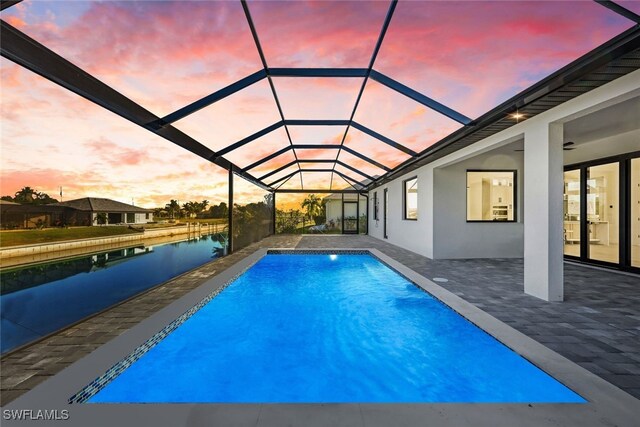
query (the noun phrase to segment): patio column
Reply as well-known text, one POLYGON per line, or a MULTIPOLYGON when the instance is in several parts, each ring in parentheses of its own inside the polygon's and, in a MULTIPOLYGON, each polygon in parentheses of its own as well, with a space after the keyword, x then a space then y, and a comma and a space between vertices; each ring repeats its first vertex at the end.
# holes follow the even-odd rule
POLYGON ((548 125, 541 125, 525 131, 524 146, 524 292, 547 301, 563 301, 563 153, 562 149, 563 135, 563 125, 553 123, 548 125))

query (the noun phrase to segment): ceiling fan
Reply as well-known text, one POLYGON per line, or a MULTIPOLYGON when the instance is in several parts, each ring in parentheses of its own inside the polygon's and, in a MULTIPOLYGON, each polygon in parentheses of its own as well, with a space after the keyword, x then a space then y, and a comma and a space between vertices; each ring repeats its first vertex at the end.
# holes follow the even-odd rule
MULTIPOLYGON (((572 150, 573 150, 577 147, 570 147, 575 144, 573 141, 568 141, 563 144, 563 150, 567 151, 572 150)), ((522 152, 525 150, 523 149, 516 149, 513 151, 518 152, 522 152)))

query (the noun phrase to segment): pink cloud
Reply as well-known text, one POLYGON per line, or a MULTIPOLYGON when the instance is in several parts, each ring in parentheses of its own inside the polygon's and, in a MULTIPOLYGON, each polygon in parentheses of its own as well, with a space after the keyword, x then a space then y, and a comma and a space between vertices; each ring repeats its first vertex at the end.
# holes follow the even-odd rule
MULTIPOLYGON (((295 160, 295 155, 294 157, 293 151, 290 150, 264 163, 249 171, 253 175, 259 178, 261 176, 270 172, 295 160)), ((267 178, 272 180, 278 178, 267 178)))
POLYGON ((386 1, 369 2, 349 1, 267 1, 250 1, 249 6, 264 49, 268 64, 272 67, 366 67, 370 59, 389 5, 386 1))
POLYGON ((363 154, 370 158, 375 160, 388 167, 393 167, 406 160, 411 156, 387 144, 365 134, 356 129, 352 128, 349 132, 345 141, 345 145, 355 151, 363 154))
MULTIPOLYGON (((255 46, 239 2, 169 2, 165 1, 115 2, 93 2, 88 9, 73 22, 61 24, 54 17, 46 18, 25 13, 23 30, 55 51, 157 113, 163 115, 257 71, 261 66, 255 46)), ((75 7, 71 2, 68 7, 75 7)))
POLYGON ((287 119, 338 119, 347 120, 351 114, 359 91, 362 85, 363 78, 282 78, 274 78, 274 82, 284 114, 287 119))
POLYGON ((460 124, 447 117, 421 105, 405 96, 374 81, 369 81, 366 87, 358 109, 355 116, 355 121, 417 152, 422 151, 461 126, 460 124))
POLYGON ((487 111, 501 102, 604 42, 633 24, 593 1, 580 1, 538 2, 534 1, 507 2, 400 2, 398 6, 374 68, 407 85, 473 118, 487 111))
POLYGON ((148 159, 148 154, 144 150, 131 148, 127 147, 123 147, 110 141, 104 137, 100 137, 99 139, 86 142, 85 145, 92 153, 100 158, 102 162, 104 162, 112 167, 139 165, 143 160, 148 159))

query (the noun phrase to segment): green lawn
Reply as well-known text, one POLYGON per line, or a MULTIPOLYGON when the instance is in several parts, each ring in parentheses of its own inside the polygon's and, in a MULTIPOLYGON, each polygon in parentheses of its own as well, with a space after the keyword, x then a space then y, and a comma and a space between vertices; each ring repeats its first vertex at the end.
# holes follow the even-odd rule
POLYGON ((54 228, 50 229, 36 230, 4 231, 0 232, 0 247, 8 247, 12 246, 45 243, 78 239, 105 237, 135 233, 137 232, 124 226, 114 226, 102 227, 94 226, 90 227, 54 228))

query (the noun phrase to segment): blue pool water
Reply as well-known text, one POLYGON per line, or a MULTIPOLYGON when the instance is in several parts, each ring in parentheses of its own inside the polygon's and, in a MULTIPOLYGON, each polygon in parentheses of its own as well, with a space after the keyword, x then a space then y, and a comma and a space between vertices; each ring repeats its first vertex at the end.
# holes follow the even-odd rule
POLYGON ((7 269, 0 272, 1 290, 0 298, 1 312, 1 331, 0 348, 3 353, 51 333, 209 261, 221 252, 222 246, 212 235, 180 242, 148 247, 143 246, 99 253, 67 260, 46 263, 21 268, 7 269))
POLYGON ((585 402, 582 398, 438 301, 369 255, 267 255, 90 399, 89 402, 225 402, 229 403, 336 402, 585 402))

